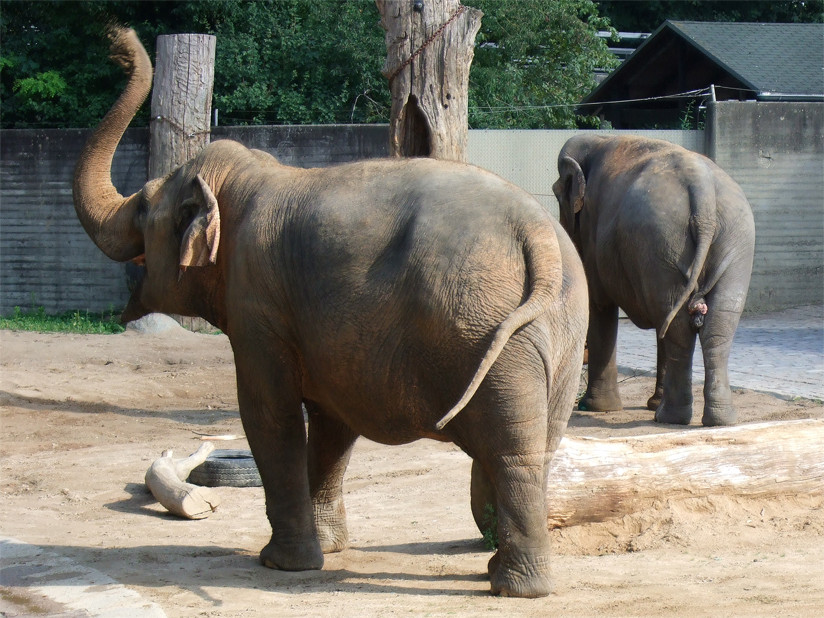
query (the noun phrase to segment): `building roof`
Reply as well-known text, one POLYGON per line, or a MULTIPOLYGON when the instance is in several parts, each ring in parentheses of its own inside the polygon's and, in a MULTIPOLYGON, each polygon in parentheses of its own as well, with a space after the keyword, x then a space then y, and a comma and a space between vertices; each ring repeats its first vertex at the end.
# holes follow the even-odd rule
MULTIPOLYGON (((676 21, 668 20, 643 42, 628 59, 595 88, 581 103, 597 103, 659 97, 718 87, 718 99, 739 99, 824 101, 824 24, 712 22, 676 21)), ((678 107, 678 102, 642 105, 647 108, 678 107)), ((605 118, 611 115, 605 107, 605 118)))
POLYGON ((669 22, 669 27, 694 45, 710 59, 734 75, 758 93, 776 93, 802 95, 824 95, 824 24, 750 23, 716 23, 683 21, 679 22, 669 22))

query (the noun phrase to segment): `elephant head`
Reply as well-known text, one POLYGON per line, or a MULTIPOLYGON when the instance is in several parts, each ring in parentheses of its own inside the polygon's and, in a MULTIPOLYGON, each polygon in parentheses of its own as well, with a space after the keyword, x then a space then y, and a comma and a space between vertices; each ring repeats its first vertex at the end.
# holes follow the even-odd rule
POLYGON ((86 142, 75 170, 73 189, 73 199, 78 218, 93 242, 111 259, 123 262, 132 260, 146 265, 146 276, 134 292, 122 319, 126 321, 137 318, 153 310, 186 315, 202 315, 220 327, 221 317, 217 298, 219 273, 215 266, 220 240, 221 219, 215 195, 200 170, 205 166, 203 161, 192 160, 161 179, 150 180, 136 194, 126 197, 119 194, 111 181, 111 165, 116 148, 132 118, 151 90, 152 67, 148 56, 133 30, 116 27, 110 31, 112 57, 129 75, 127 87, 86 142), (177 259, 167 259, 171 253, 177 259))
POLYGON ((603 136, 591 134, 580 134, 568 139, 558 156, 558 164, 559 178, 553 185, 553 191, 559 204, 560 221, 567 232, 578 246, 580 228, 579 221, 581 212, 585 204, 585 199, 588 169, 590 164, 589 158, 592 151, 597 145, 603 141, 603 136))

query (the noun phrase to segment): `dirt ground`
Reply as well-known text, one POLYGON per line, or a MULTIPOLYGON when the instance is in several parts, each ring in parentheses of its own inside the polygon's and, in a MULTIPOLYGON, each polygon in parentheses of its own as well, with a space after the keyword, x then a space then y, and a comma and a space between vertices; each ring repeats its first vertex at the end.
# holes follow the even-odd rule
MULTIPOLYGON (((733 496, 661 502, 660 508, 618 520, 553 530, 555 593, 548 598, 533 600, 491 598, 485 573, 488 557, 471 516, 468 493, 470 460, 454 446, 425 441, 393 448, 361 440, 356 446, 345 485, 352 548, 328 557, 322 572, 281 573, 258 566, 257 553, 269 538, 261 488, 218 488, 223 504, 210 518, 194 522, 171 517, 146 491, 142 479, 151 462, 169 447, 182 457, 199 448, 199 434, 241 434, 231 352, 226 337, 177 330, 157 335, 78 336, 1 332, 0 535, 37 546, 105 574, 157 605, 169 616, 385 616, 389 615, 514 616, 580 615, 589 616, 824 616, 824 499, 822 493, 758 501, 733 496)), ((573 413, 569 435, 602 437, 677 430, 652 423, 644 404, 651 388, 651 378, 626 376, 621 385, 626 411, 611 414, 573 413)), ((764 394, 741 391, 733 394, 742 422, 824 417, 824 409, 817 401, 787 401, 764 394)), ((7 579, 0 582, 0 615, 60 615, 60 609, 7 579)), ((244 440, 218 443, 218 448, 248 448, 244 440)))

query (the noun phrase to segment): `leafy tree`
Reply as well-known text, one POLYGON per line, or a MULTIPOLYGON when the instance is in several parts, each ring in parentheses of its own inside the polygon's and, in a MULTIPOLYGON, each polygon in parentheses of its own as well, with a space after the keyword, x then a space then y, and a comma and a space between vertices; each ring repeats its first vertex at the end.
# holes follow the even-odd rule
MULTIPOLYGON (((380 73, 387 51, 374 0, 179 0, 169 1, 119 0, 35 2, 4 0, 0 20, 0 121, 3 127, 92 127, 103 117, 124 85, 124 75, 108 60, 107 42, 102 34, 107 23, 116 22, 132 26, 152 54, 157 35, 199 31, 217 36, 213 106, 219 109, 222 124, 285 124, 388 121, 390 105, 388 82, 380 73)), ((475 127, 560 127, 576 125, 572 105, 591 89, 593 68, 608 68, 612 59, 596 32, 608 27, 591 0, 463 0, 485 12, 470 76, 470 126, 475 127)), ((147 124, 148 106, 142 107, 135 124, 147 124)))
POLYGON ((243 2, 232 0, 208 0, 191 3, 192 18, 196 29, 217 35, 218 47, 216 61, 214 103, 226 123, 255 123, 290 124, 388 121, 389 85, 380 72, 386 52, 377 9, 373 1, 319 0, 294 0, 243 2))
POLYGON ((746 22, 811 23, 819 23, 824 21, 824 0, 751 0, 747 1, 735 0, 650 0, 642 2, 632 2, 617 0, 601 0, 597 2, 600 11, 618 30, 633 32, 654 32, 666 19, 677 20, 746 22))
MULTIPOLYGON (((219 0, 156 2, 134 0, 91 2, 65 1, 41 2, 4 2, 0 25, 3 46, 0 64, 3 127, 48 126, 82 127, 95 125, 112 103, 124 81, 119 69, 105 59, 108 53, 102 33, 107 23, 115 22, 133 26, 151 54, 157 35, 184 32, 201 32, 217 35, 215 88, 213 102, 225 122, 250 123, 369 122, 388 119, 388 85, 380 72, 385 50, 375 2, 336 0, 261 0, 253 1, 219 0)), ((142 109, 136 124, 147 121, 149 111, 142 109)))
POLYGON ((609 22, 598 15, 595 3, 588 0, 475 0, 470 2, 485 13, 476 41, 476 51, 470 74, 470 96, 469 123, 471 128, 574 128, 582 119, 575 120, 574 105, 595 87, 595 69, 609 69, 618 64, 597 32, 610 29, 609 22))

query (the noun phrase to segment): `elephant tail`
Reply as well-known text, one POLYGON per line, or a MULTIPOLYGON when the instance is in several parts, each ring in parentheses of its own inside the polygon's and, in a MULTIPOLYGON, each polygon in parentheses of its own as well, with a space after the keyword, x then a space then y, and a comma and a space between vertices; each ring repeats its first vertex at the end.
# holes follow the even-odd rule
POLYGON ((460 400, 436 425, 436 429, 440 431, 467 405, 476 392, 488 372, 513 334, 542 315, 560 297, 563 281, 563 269, 560 248, 554 229, 550 224, 544 228, 549 233, 522 236, 522 245, 530 290, 529 297, 503 320, 495 330, 492 341, 472 379, 460 400))
POLYGON ((703 272, 716 230, 716 198, 711 170, 706 170, 706 175, 693 182, 688 189, 691 211, 689 224, 692 235, 696 240, 696 250, 692 263, 686 273, 687 283, 664 321, 659 331, 658 338, 663 340, 675 316, 689 299, 690 306, 703 303, 703 296, 707 290, 702 290, 696 294, 699 278, 703 272))

